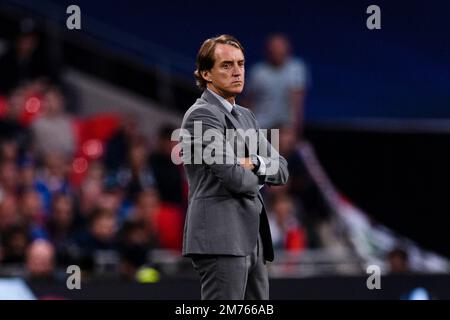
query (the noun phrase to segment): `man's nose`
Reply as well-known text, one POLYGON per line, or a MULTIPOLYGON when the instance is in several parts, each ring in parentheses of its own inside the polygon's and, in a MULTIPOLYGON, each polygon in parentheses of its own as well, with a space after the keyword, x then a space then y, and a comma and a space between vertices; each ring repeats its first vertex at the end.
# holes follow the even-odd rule
POLYGON ((237 64, 233 66, 233 71, 232 75, 238 77, 236 76, 240 76, 242 75, 242 71, 240 67, 239 68, 239 64, 238 66, 237 64))

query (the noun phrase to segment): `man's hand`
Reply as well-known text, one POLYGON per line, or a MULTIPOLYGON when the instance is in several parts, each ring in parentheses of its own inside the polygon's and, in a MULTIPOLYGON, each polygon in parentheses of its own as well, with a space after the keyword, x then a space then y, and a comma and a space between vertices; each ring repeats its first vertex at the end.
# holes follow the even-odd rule
POLYGON ((245 168, 245 169, 252 170, 254 169, 254 166, 251 160, 252 159, 248 157, 246 158, 238 158, 239 165, 245 168))

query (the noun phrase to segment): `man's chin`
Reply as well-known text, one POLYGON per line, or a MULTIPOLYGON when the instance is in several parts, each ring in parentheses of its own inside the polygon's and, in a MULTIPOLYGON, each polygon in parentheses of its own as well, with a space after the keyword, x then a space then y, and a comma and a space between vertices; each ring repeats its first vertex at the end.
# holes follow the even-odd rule
POLYGON ((233 94, 240 94, 243 90, 243 86, 241 85, 237 85, 239 86, 234 86, 230 88, 229 92, 233 94))

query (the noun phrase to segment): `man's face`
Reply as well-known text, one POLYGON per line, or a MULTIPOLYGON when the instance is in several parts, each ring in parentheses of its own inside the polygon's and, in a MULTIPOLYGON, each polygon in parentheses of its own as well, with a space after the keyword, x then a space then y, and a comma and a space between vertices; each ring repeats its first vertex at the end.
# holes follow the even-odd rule
POLYGON ((111 241, 114 237, 116 228, 116 221, 114 217, 115 216, 105 216, 107 215, 97 218, 97 220, 93 222, 92 229, 91 231, 94 237, 99 240, 105 242, 111 241))
POLYGON ((238 94, 242 92, 244 85, 244 78, 245 74, 244 63, 245 62, 243 52, 238 48, 231 45, 223 44, 217 44, 214 51, 215 62, 213 68, 210 70, 203 72, 203 77, 208 81, 208 88, 212 89, 224 97, 236 96, 238 94))
POLYGON ((281 36, 275 36, 268 41, 267 46, 267 52, 269 61, 276 66, 282 65, 285 62, 289 55, 289 47, 290 47, 289 43, 287 39, 281 36))

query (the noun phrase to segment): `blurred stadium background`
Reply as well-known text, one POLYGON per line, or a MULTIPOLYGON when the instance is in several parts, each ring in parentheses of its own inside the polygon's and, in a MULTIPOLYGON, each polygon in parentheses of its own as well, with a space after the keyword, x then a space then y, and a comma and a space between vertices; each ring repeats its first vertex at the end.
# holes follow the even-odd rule
POLYGON ((382 30, 370 31, 365 26, 367 1, 334 2, 324 1, 260 3, 244 2, 233 8, 202 0, 191 6, 182 1, 101 3, 92 1, 4 0, 0 2, 0 298, 39 299, 199 299, 199 282, 188 259, 180 257, 182 231, 188 195, 183 169, 170 161, 172 131, 180 126, 182 115, 199 95, 192 76, 196 52, 204 39, 223 33, 235 35, 246 48, 248 90, 240 102, 256 109, 250 90, 259 84, 257 69, 265 61, 264 47, 267 37, 274 32, 283 33, 291 42, 293 58, 299 67, 294 75, 298 110, 297 128, 280 120, 280 152, 288 159, 291 178, 288 186, 262 190, 268 206, 277 258, 269 267, 272 299, 450 299, 450 226, 448 192, 450 153, 450 34, 448 1, 395 3, 378 0, 382 15, 382 30), (66 7, 76 3, 81 9, 82 30, 70 31, 66 28, 66 7), (82 290, 66 289, 66 267, 75 264, 82 268, 82 290), (377 264, 382 270, 382 290, 368 290, 366 267, 377 264))

